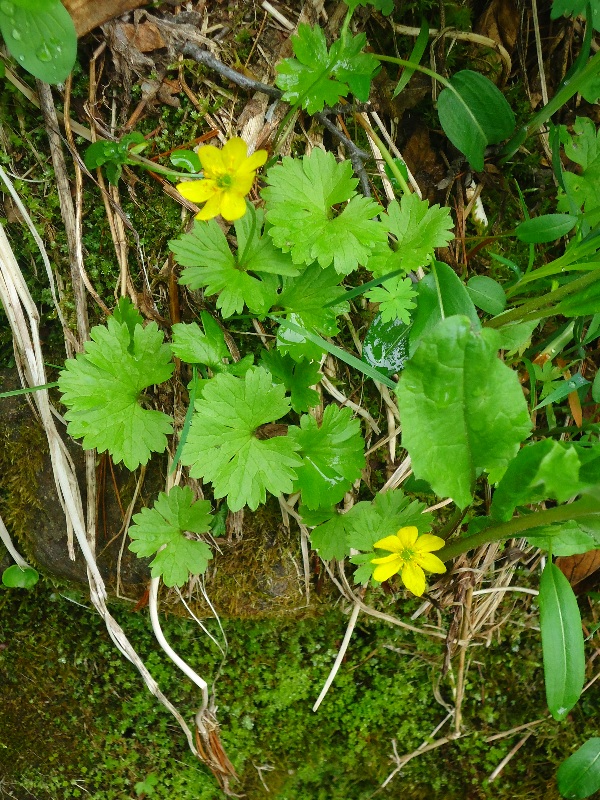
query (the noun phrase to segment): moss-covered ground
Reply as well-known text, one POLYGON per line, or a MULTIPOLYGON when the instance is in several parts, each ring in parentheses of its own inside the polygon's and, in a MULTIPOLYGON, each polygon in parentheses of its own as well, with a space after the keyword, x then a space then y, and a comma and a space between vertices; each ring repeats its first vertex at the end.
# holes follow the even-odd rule
MULTIPOLYGON (((553 778, 558 764, 595 731, 598 695, 589 690, 564 724, 549 720, 540 724, 492 784, 488 777, 524 734, 524 730, 488 743, 487 737, 546 716, 538 632, 511 623, 503 628, 501 641, 469 650, 470 667, 466 684, 463 738, 412 759, 382 792, 377 789, 393 769, 392 738, 401 756, 420 746, 448 714, 441 702, 452 702, 452 679, 441 677, 443 643, 361 617, 342 668, 317 714, 311 711, 341 642, 348 618, 340 610, 305 619, 223 621, 230 646, 226 660, 193 622, 172 616, 165 621, 166 638, 209 681, 221 670, 215 687, 223 743, 240 776, 240 788, 250 800, 366 800, 372 796, 436 800, 558 798, 553 778)), ((32 592, 3 590, 0 599, 2 626, 0 633, 0 797, 19 800, 122 799, 217 800, 224 796, 209 771, 189 753, 183 735, 171 717, 144 688, 137 671, 116 652, 100 618, 81 595, 76 603, 43 585, 32 592)), ((180 706, 189 721, 199 701, 197 693, 161 654, 153 638, 146 614, 117 605, 113 610, 164 691, 180 706)), ((436 737, 451 731, 447 724, 436 737)))

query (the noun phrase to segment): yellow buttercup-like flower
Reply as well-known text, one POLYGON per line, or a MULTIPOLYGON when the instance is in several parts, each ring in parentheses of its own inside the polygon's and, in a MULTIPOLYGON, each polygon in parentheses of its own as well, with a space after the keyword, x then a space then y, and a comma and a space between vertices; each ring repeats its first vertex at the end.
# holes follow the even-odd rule
POLYGON ((373 573, 374 579, 380 582, 386 581, 396 573, 401 572, 401 578, 406 588, 417 596, 422 596, 426 587, 426 582, 424 570, 434 573, 444 573, 446 568, 443 562, 430 551, 439 550, 445 545, 445 541, 439 537, 429 534, 419 536, 417 528, 413 526, 402 527, 395 535, 388 536, 376 542, 374 548, 390 551, 390 555, 370 560, 377 565, 373 573))
POLYGON ((202 165, 204 177, 200 180, 181 183, 176 187, 182 196, 196 203, 206 203, 195 218, 202 220, 208 220, 220 215, 229 222, 242 218, 246 211, 245 197, 251 189, 257 169, 265 163, 268 155, 266 150, 258 150, 248 157, 246 143, 240 138, 236 137, 229 140, 221 150, 209 144, 203 147, 197 152, 202 165))

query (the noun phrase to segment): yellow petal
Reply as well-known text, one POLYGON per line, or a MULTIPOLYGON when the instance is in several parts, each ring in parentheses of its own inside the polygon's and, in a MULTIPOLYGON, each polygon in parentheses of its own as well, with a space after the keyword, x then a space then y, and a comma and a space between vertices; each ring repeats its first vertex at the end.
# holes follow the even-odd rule
POLYGON ((417 596, 422 596, 425 590, 426 584, 425 576, 423 570, 416 564, 408 561, 402 569, 401 576, 403 583, 408 590, 417 596))
POLYGON ((210 198, 201 210, 196 216, 196 219, 201 220, 208 220, 218 216, 221 212, 221 206, 223 193, 219 191, 210 198))
POLYGON ((258 150, 251 154, 241 166, 238 171, 256 171, 260 167, 264 165, 268 157, 268 152, 265 150, 258 150))
POLYGON ((414 549, 418 552, 429 552, 440 549, 445 545, 445 541, 440 537, 429 534, 424 534, 419 536, 414 549))
POLYGON ((249 173, 238 173, 233 178, 230 190, 240 195, 246 195, 250 190, 254 181, 255 176, 255 172, 253 171, 249 173))
POLYGON ((240 166, 247 160, 247 145, 245 141, 238 137, 234 137, 227 142, 221 151, 224 165, 228 173, 235 173, 240 166))
POLYGON ((225 191, 222 196, 221 211, 223 218, 229 221, 233 221, 238 219, 245 215, 247 209, 244 197, 236 192, 230 191, 225 191))
POLYGON ((373 559, 371 559, 371 563, 379 564, 390 563, 396 560, 403 561, 397 554, 393 553, 390 555, 373 559))
POLYGON ((214 181, 210 180, 200 180, 196 181, 186 182, 181 183, 176 186, 177 191, 184 197, 189 200, 196 203, 205 202, 219 190, 214 181))
POLYGON ((441 574, 446 572, 446 566, 438 557, 433 554, 425 552, 415 554, 413 562, 429 572, 441 574))
POLYGON ((404 548, 399 539, 397 535, 392 535, 383 538, 374 543, 373 547, 379 549, 387 550, 393 553, 398 553, 404 548))
POLYGON ((381 562, 375 569, 373 573, 374 579, 380 582, 384 582, 398 572, 402 564, 402 560, 393 555, 380 559, 376 559, 372 560, 372 563, 381 562))
POLYGON ((414 526, 408 526, 400 529, 396 535, 400 543, 400 547, 403 549, 412 549, 418 537, 418 529, 414 526))
POLYGON ((227 170, 225 165, 222 151, 211 145, 205 145, 198 150, 198 156, 203 168, 205 177, 209 179, 213 179, 226 174, 227 170))

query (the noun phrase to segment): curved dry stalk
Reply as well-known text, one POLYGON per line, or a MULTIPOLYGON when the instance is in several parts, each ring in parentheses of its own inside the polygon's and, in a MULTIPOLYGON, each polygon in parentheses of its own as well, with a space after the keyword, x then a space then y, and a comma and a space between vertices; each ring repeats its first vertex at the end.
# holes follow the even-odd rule
POLYGON ((158 591, 160 583, 160 578, 156 577, 151 579, 149 597, 149 609, 152 628, 158 643, 174 664, 197 686, 201 689, 203 700, 202 706, 199 713, 203 714, 208 707, 209 702, 207 682, 196 673, 171 647, 163 634, 158 615, 158 591))
MULTIPOLYGON (((201 757, 190 728, 174 705, 164 695, 123 631, 109 611, 106 604, 107 592, 87 537, 81 496, 74 466, 66 447, 57 430, 47 389, 33 393, 33 398, 47 438, 55 483, 59 500, 65 514, 67 529, 74 534, 87 566, 91 601, 103 619, 111 638, 119 650, 138 670, 149 690, 174 717, 184 732, 190 749, 197 757, 201 757)), ((3 226, 0 224, 0 298, 12 330, 16 362, 24 385, 31 387, 43 385, 47 382, 39 334, 39 315, 14 255, 3 226)))
POLYGON ((22 557, 14 545, 10 535, 1 517, 0 518, 0 539, 6 548, 8 552, 17 565, 22 569, 30 568, 30 566, 26 560, 22 557))

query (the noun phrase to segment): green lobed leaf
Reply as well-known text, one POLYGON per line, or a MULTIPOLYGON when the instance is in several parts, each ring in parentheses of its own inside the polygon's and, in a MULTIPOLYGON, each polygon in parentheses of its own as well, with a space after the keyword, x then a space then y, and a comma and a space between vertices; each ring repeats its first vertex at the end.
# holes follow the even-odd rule
POLYGON ((411 456, 415 477, 427 480, 438 496, 451 497, 461 509, 470 504, 476 477, 482 469, 490 472, 490 481, 498 481, 518 451, 520 442, 527 437, 531 428, 526 402, 516 373, 499 360, 496 354, 500 340, 498 334, 490 329, 473 332, 468 317, 454 316, 444 320, 423 337, 414 355, 404 368, 397 391, 403 426, 403 445, 411 456))
MULTIPOLYGON (((276 297, 277 282, 272 280, 270 275, 256 277, 246 272, 244 267, 239 265, 231 251, 225 235, 215 220, 195 222, 192 231, 169 243, 169 247, 174 253, 178 263, 185 267, 179 280, 181 284, 188 285, 193 289, 205 288, 205 295, 219 294, 216 304, 225 318, 235 313, 242 313, 245 304, 250 310, 263 315, 275 301, 276 297)), ((253 259, 264 249, 271 247, 265 260, 266 272, 274 265, 271 259, 273 247, 269 245, 265 246, 260 233, 256 233, 248 252, 253 259)), ((238 228, 244 237, 246 222, 238 228)), ((260 221, 255 229, 260 232, 260 221)), ((251 266, 247 260, 246 267, 251 266)))
POLYGON ((262 351, 260 364, 269 370, 276 382, 282 383, 290 394, 291 408, 298 413, 306 411, 311 407, 318 405, 320 397, 318 392, 310 387, 319 383, 321 379, 319 362, 314 362, 304 359, 297 362, 288 355, 272 349, 262 351))
POLYGON ((410 278, 404 278, 397 276, 386 281, 385 285, 370 290, 365 294, 373 303, 379 303, 379 312, 384 323, 396 322, 398 320, 406 324, 410 323, 411 310, 417 306, 414 300, 417 295, 410 278))
POLYGON ((374 543, 380 539, 396 533, 401 527, 415 526, 420 534, 430 531, 433 519, 432 513, 423 513, 426 507, 424 503, 411 499, 399 489, 390 491, 376 494, 373 503, 359 503, 353 507, 352 523, 348 531, 348 543, 351 548, 366 551, 372 551, 374 543))
POLYGON ((67 360, 59 378, 59 388, 62 393, 62 401, 67 407, 68 433, 75 438, 83 438, 83 447, 101 452, 108 450, 116 463, 123 462, 130 471, 147 462, 152 452, 163 452, 167 444, 166 435, 172 433, 172 420, 164 413, 143 408, 139 402, 140 394, 148 387, 168 380, 174 369, 169 346, 163 343, 163 335, 153 321, 146 326, 136 325, 131 336, 127 322, 121 324, 112 316, 106 326, 96 326, 90 331, 91 341, 85 342, 85 353, 77 355, 76 359, 67 360))
POLYGON ((177 323, 172 326, 173 336, 171 347, 174 355, 189 364, 200 364, 208 366, 214 371, 220 371, 224 364, 223 359, 228 358, 230 354, 227 348, 222 330, 216 321, 206 312, 202 312, 201 317, 204 328, 204 333, 197 323, 177 323))
POLYGON ((568 214, 556 214, 548 214, 526 220, 517 226, 515 233, 519 240, 526 243, 543 243, 555 241, 568 233, 574 228, 577 223, 577 218, 568 214))
POLYGON ((17 564, 13 564, 3 571, 2 576, 2 582, 5 587, 10 588, 18 588, 29 589, 36 585, 39 580, 39 574, 33 567, 29 567, 20 568, 17 564))
POLYGON ((285 252, 290 252, 295 264, 310 264, 316 260, 323 267, 333 266, 337 273, 347 274, 366 262, 375 246, 386 242, 387 232, 385 225, 373 218, 382 210, 372 199, 357 196, 355 190, 358 180, 352 176, 352 164, 348 161, 337 163, 333 154, 315 147, 310 155, 299 159, 285 157, 281 163, 268 170, 265 179, 268 185, 262 192, 266 205, 266 215, 271 227, 268 232, 276 246, 285 252), (345 204, 340 214, 334 212, 333 205, 345 204))
POLYGON ((421 200, 415 193, 402 195, 400 203, 394 200, 389 205, 387 211, 387 226, 396 240, 394 251, 386 245, 375 247, 366 267, 377 277, 401 268, 408 272, 428 264, 434 254, 435 248, 444 247, 454 238, 450 209, 436 205, 430 206, 428 200, 421 200))
POLYGON ((600 738, 594 737, 589 739, 574 753, 559 766, 556 777, 560 795, 568 800, 584 800, 600 790, 600 738))
POLYGON ((333 558, 340 560, 346 557, 350 552, 346 539, 347 523, 345 519, 345 515, 336 513, 334 517, 318 526, 311 532, 310 537, 312 546, 323 560, 329 560, 333 558))
POLYGON ((479 330, 481 326, 474 304, 467 290, 452 268, 443 262, 435 261, 429 274, 418 283, 417 308, 413 316, 413 321, 409 337, 409 349, 412 356, 422 337, 431 332, 443 319, 458 315, 468 316, 473 330, 479 330))
POLYGON ((368 330, 363 341, 362 352, 362 357, 368 364, 383 371, 388 375, 396 374, 402 370, 408 357, 408 338, 411 327, 398 319, 389 323, 384 322, 380 314, 375 317, 368 330))
POLYGON ((295 58, 282 59, 276 66, 277 74, 276 85, 284 91, 283 100, 293 105, 299 104, 311 114, 322 111, 325 105, 334 105, 351 91, 359 100, 366 102, 369 97, 371 80, 379 68, 379 62, 370 54, 361 52, 366 44, 365 33, 354 37, 347 33, 336 39, 328 51, 324 31, 318 26, 313 27, 300 23, 297 33, 291 39, 295 58))
POLYGON ((300 427, 289 427, 288 437, 297 444, 303 463, 296 471, 298 476, 295 488, 302 491, 302 502, 310 509, 333 505, 341 501, 346 493, 360 476, 365 464, 364 441, 360 433, 360 423, 353 419, 351 410, 347 408, 338 408, 334 403, 325 408, 321 425, 310 415, 303 415, 300 420, 300 427))
POLYGON ((484 152, 487 145, 500 143, 511 135, 515 126, 515 117, 508 103, 498 88, 481 74, 468 70, 461 70, 453 76, 450 82, 457 93, 446 87, 438 96, 438 114, 442 128, 454 146, 467 157, 474 170, 481 171, 484 166, 484 152))
POLYGON ((227 497, 228 506, 234 512, 247 505, 253 510, 266 500, 266 491, 276 495, 291 492, 297 476, 297 469, 302 463, 296 452, 298 445, 285 435, 262 439, 257 438, 257 429, 286 415, 290 409, 289 401, 285 397, 285 387, 280 384, 273 384, 271 374, 262 367, 252 367, 242 379, 222 372, 204 384, 202 396, 195 404, 195 411, 186 443, 181 456, 182 463, 191 466, 190 476, 204 479, 213 483, 215 498, 227 497))
POLYGON ((563 720, 577 702, 583 688, 585 677, 585 665, 584 642, 580 615, 576 597, 567 579, 555 564, 549 559, 541 577, 539 594, 540 622, 547 703, 551 714, 557 720, 563 720))
POLYGON ((198 575, 204 573, 212 556, 211 550, 205 542, 187 537, 186 533, 204 534, 210 530, 212 519, 210 502, 203 500, 195 501, 190 487, 175 486, 167 493, 161 492, 152 509, 144 508, 132 517, 134 523, 128 530, 131 540, 128 548, 142 558, 157 553, 151 564, 152 577, 161 577, 167 586, 183 586, 188 580, 190 574, 198 575))
POLYGON ((4 0, 0 6, 0 31, 8 50, 21 66, 37 78, 48 83, 60 83, 66 80, 75 63, 77 52, 77 36, 74 24, 69 14, 59 0, 4 0))
POLYGON ((589 212, 600 207, 600 134, 593 121, 586 117, 577 117, 573 129, 573 133, 569 132, 566 126, 560 126, 560 139, 564 146, 565 155, 581 168, 578 172, 566 171, 562 173, 566 194, 559 194, 558 208, 560 211, 571 212, 572 204, 577 208, 582 208, 585 212, 589 212))
POLYGON ((486 312, 493 315, 497 315, 501 313, 505 310, 507 301, 506 296, 502 287, 498 282, 486 276, 474 276, 468 281, 467 290, 473 302, 477 307, 486 312))
POLYGON ((121 297, 113 312, 114 319, 120 324, 126 324, 129 330, 131 338, 133 338, 136 325, 143 325, 143 318, 137 309, 128 297, 121 297))

